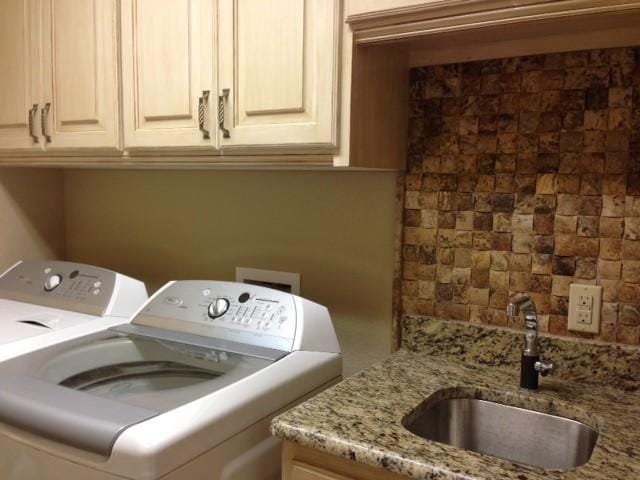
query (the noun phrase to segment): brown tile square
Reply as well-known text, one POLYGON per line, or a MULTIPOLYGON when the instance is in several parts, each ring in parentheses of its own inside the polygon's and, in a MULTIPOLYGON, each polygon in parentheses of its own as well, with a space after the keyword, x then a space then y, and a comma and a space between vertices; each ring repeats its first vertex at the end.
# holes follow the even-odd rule
POLYGON ((581 182, 580 195, 598 195, 602 194, 602 175, 598 174, 585 174, 581 176, 581 182))
MULTIPOLYGON (((510 252, 506 254, 508 262, 508 271, 531 272, 531 262, 532 262, 530 254, 519 254, 510 252)), ((492 255, 492 268, 493 266, 493 261, 494 257, 492 255)))
POLYGON ((623 195, 626 193, 627 179, 626 175, 604 175, 602 178, 602 193, 609 195, 623 195))
POLYGON ((475 212, 473 218, 473 229, 481 231, 491 231, 493 228, 493 215, 490 213, 475 212))
POLYGON ((640 240, 640 217, 625 217, 624 224, 624 234, 623 238, 626 240, 640 240))
POLYGON ((510 194, 496 193, 493 197, 493 211, 496 212, 507 212, 505 213, 513 212, 514 206, 514 194, 510 194))
POLYGON ((631 128, 631 108, 610 108, 608 118, 608 130, 627 130, 631 128))
POLYGON ((623 243, 622 239, 614 238, 600 238, 600 248, 599 257, 604 259, 617 260, 622 258, 622 251, 623 243))
POLYGON ((583 125, 585 130, 594 130, 603 131, 607 130, 608 124, 608 109, 602 110, 584 110, 584 123, 583 125))
POLYGON ((501 154, 496 157, 495 162, 494 168, 497 173, 514 173, 516 169, 516 156, 511 154, 501 154))
POLYGON ((577 257, 576 260, 576 268, 575 277, 583 279, 593 279, 596 277, 597 267, 597 259, 590 257, 577 257))
POLYGON ((526 233, 513 233, 513 239, 512 251, 516 253, 531 253, 534 239, 534 235, 526 233))
POLYGON ((512 232, 512 214, 503 212, 493 213, 493 230, 497 232, 512 232))
POLYGON ((543 235, 550 235, 554 233, 554 224, 555 216, 552 214, 535 214, 533 221, 533 229, 536 234, 543 235))
POLYGON ((535 193, 542 194, 552 194, 556 193, 557 189, 558 181, 558 175, 553 173, 549 173, 545 174, 541 174, 537 175, 536 186, 535 193))
POLYGON ((583 152, 596 152, 613 151, 606 148, 606 144, 607 138, 606 132, 598 130, 588 130, 584 132, 583 145, 583 152))
POLYGON ((579 193, 580 189, 580 175, 574 174, 558 174, 557 177, 556 188, 557 193, 565 193, 574 194, 579 193))
POLYGON ((600 217, 594 216, 579 216, 577 230, 578 236, 589 237, 597 237, 599 233, 599 223, 600 217))
POLYGON ((599 259, 597 266, 597 272, 599 278, 615 280, 620 279, 621 275, 621 262, 619 261, 599 259))
POLYGON ((622 238, 624 230, 624 219, 621 217, 599 217, 599 236, 602 238, 622 238))
POLYGON ((533 242, 532 249, 533 253, 546 254, 550 254, 554 253, 554 239, 553 235, 536 235, 533 242))
POLYGON ((509 270, 509 258, 512 253, 505 251, 491 251, 491 270, 504 271, 509 270))
POLYGON ((520 233, 529 233, 533 232, 533 215, 529 215, 513 214, 512 217, 512 231, 520 233))
POLYGON ((601 215, 605 217, 620 217, 624 216, 625 206, 625 196, 621 195, 602 195, 602 208, 601 215))
POLYGON ((491 249, 499 251, 507 251, 511 250, 512 242, 512 233, 491 232, 491 249))
POLYGON ((532 273, 539 274, 548 274, 552 273, 552 255, 546 254, 532 254, 532 264, 531 269, 532 273))

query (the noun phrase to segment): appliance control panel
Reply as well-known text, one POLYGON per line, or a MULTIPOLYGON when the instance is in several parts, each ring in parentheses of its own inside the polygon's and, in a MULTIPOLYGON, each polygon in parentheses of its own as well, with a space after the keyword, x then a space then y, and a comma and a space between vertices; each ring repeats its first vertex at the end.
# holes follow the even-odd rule
POLYGON ((116 283, 116 273, 102 268, 72 262, 50 261, 22 261, 0 277, 0 298, 18 301, 83 313, 101 315, 105 312, 111 301, 116 283))
POLYGON ((294 295, 263 287, 241 283, 195 280, 197 281, 177 281, 164 288, 154 296, 133 320, 133 324, 148 326, 279 350, 292 351, 296 328, 297 316, 294 295))

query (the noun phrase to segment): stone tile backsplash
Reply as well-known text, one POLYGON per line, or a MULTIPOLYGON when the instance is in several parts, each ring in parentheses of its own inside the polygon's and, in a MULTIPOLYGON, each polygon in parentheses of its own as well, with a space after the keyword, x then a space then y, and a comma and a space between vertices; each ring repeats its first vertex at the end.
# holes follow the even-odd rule
POLYGON ((568 295, 570 283, 597 284, 604 286, 600 335, 580 335, 618 343, 640 344, 640 47, 552 54, 419 68, 411 71, 410 123, 408 169, 405 179, 402 255, 402 312, 511 327, 505 309, 509 296, 521 291, 531 294, 541 314, 541 329, 556 334, 578 336, 567 330, 568 295))

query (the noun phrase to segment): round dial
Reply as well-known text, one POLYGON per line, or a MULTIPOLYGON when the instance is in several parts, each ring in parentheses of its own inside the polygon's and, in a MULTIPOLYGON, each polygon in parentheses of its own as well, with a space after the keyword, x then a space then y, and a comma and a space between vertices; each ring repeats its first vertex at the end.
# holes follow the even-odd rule
POLYGON ((225 314, 229 308, 230 304, 226 298, 217 298, 214 302, 209 305, 208 310, 208 316, 213 319, 218 318, 225 314))
POLYGON ((48 292, 52 291, 58 287, 62 281, 62 276, 58 274, 53 274, 46 279, 44 285, 44 290, 48 292))

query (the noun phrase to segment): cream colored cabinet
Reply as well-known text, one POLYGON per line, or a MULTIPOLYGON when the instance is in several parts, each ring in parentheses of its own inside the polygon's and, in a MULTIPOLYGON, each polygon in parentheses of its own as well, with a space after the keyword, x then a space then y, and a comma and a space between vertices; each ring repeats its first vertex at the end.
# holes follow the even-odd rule
POLYGON ((355 479, 336 474, 332 472, 305 464, 303 463, 295 462, 291 465, 290 476, 290 480, 355 480, 355 479))
POLYGON ((214 39, 215 12, 213 0, 123 0, 121 9, 122 55, 123 116, 125 149, 166 149, 172 147, 212 148, 216 146, 216 132, 213 114, 215 91, 214 74, 215 58, 214 39))
POLYGON ((0 5, 0 63, 2 70, 0 77, 0 149, 11 152, 17 150, 37 152, 89 148, 94 150, 119 148, 118 124, 117 21, 117 0, 1 0, 0 5))
POLYGON ((117 0, 43 0, 44 94, 41 109, 41 134, 47 150, 85 148, 115 150, 119 149, 118 55, 117 46, 117 0))
POLYGON ((22 151, 41 150, 42 146, 41 140, 37 132, 39 127, 38 120, 41 90, 41 73, 38 61, 39 55, 38 17, 37 2, 29 0, 1 0, 0 5, 0 149, 22 151))
POLYGON ((339 457, 317 450, 301 446, 286 440, 283 442, 282 457, 282 480, 405 480, 407 478, 390 472, 383 469, 370 466, 351 460, 339 457))
POLYGON ((292 149, 309 148, 333 148, 337 143, 338 62, 340 31, 340 0, 219 0, 219 32, 220 76, 218 98, 223 119, 219 129, 221 133, 221 148, 231 153, 235 147, 256 147, 273 146, 292 149))

